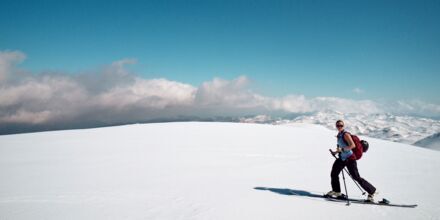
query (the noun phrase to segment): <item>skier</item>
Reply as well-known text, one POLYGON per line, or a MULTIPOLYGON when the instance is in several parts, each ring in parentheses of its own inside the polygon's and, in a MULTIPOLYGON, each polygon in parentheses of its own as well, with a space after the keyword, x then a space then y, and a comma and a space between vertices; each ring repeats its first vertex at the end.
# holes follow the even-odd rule
POLYGON ((332 191, 328 192, 326 196, 343 199, 347 198, 341 192, 339 179, 339 175, 346 165, 350 174, 354 180, 358 182, 361 187, 368 193, 367 201, 374 202, 374 196, 376 193, 376 188, 366 180, 361 177, 358 171, 356 159, 355 155, 353 153, 352 149, 356 147, 352 138, 350 134, 344 130, 344 123, 341 119, 336 122, 336 127, 338 131, 337 140, 337 146, 336 151, 332 151, 332 155, 339 154, 339 158, 335 161, 332 167, 331 174, 331 181, 332 191))

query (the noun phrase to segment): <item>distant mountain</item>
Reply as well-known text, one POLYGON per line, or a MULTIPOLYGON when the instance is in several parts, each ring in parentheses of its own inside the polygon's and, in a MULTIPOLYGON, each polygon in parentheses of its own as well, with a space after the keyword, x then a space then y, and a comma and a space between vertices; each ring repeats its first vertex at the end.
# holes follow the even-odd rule
POLYGON ((254 123, 287 124, 294 123, 300 123, 317 124, 322 125, 330 129, 334 129, 336 120, 343 119, 347 126, 347 130, 358 135, 366 136, 408 144, 412 144, 429 136, 440 133, 440 121, 433 119, 409 116, 398 116, 384 113, 382 114, 370 114, 348 113, 348 114, 335 111, 328 111, 317 112, 313 114, 304 115, 292 118, 274 118, 264 115, 260 115, 253 117, 245 118, 241 118, 239 122, 254 123))
MULTIPOLYGON (((386 113, 378 114, 344 113, 336 111, 327 110, 314 113, 305 113, 301 115, 295 114, 277 116, 264 114, 239 117, 232 116, 226 117, 179 116, 172 118, 158 118, 153 120, 139 121, 134 121, 127 124, 146 123, 175 122, 197 121, 212 122, 233 122, 284 125, 296 123, 316 124, 322 125, 331 130, 335 130, 334 126, 336 121, 340 119, 344 120, 347 126, 347 130, 358 135, 372 137, 397 142, 425 147, 429 146, 433 149, 439 149, 438 144, 438 137, 434 141, 428 137, 440 133, 440 120, 411 116, 398 116, 386 113), (427 141, 423 141, 426 137, 427 141)), ((93 128, 92 124, 82 124, 72 125, 68 127, 61 125, 54 125, 51 127, 27 126, 8 127, 0 128, 0 135, 27 132, 89 128, 93 128)), ((107 124, 103 126, 116 126, 124 124, 107 124)))

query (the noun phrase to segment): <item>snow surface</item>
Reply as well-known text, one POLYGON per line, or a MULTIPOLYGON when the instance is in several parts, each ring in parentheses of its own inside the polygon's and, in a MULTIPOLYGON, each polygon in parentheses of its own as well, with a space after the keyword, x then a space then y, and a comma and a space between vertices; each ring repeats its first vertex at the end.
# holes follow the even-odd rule
POLYGON ((435 134, 418 141, 414 143, 414 145, 423 147, 436 150, 440 150, 440 132, 435 134))
MULTIPOLYGON (((358 164, 361 175, 375 185, 383 197, 397 203, 418 203, 418 208, 401 208, 354 204, 347 206, 343 203, 331 202, 315 197, 330 190, 330 171, 333 159, 327 150, 335 145, 335 131, 317 125, 305 124, 292 124, 281 126, 235 123, 218 123, 182 122, 176 123, 141 124, 93 129, 58 131, 0 136, 0 219, 290 219, 440 219, 440 177, 437 172, 440 168, 440 152, 404 144, 369 138, 370 150, 358 164)), ((361 198, 361 194, 351 180, 347 179, 349 195, 361 198)))

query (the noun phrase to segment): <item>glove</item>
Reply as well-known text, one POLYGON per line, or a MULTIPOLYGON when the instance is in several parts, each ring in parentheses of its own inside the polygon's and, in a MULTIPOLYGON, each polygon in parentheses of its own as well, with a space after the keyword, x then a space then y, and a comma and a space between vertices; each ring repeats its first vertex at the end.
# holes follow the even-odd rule
POLYGON ((336 150, 337 151, 334 151, 330 149, 331 154, 334 155, 335 155, 341 152, 341 148, 337 147, 336 150))

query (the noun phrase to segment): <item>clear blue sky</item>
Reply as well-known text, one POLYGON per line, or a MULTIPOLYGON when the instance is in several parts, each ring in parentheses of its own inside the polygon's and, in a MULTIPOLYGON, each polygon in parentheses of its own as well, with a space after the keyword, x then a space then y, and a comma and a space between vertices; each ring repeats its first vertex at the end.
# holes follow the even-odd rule
POLYGON ((281 96, 289 94, 303 94, 309 97, 320 96, 334 96, 357 99, 419 99, 440 104, 440 1, 216 1, 212 0, 198 1, 24 1, 17 0, 8 1, 0 0, 0 50, 19 50, 28 55, 21 67, 37 72, 48 70, 59 70, 71 73, 93 69, 123 58, 135 58, 139 61, 131 69, 146 78, 164 77, 196 86, 215 77, 230 79, 246 74, 252 81, 253 90, 271 96, 281 96), (365 90, 360 94, 353 93, 354 88, 365 90))

